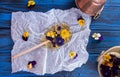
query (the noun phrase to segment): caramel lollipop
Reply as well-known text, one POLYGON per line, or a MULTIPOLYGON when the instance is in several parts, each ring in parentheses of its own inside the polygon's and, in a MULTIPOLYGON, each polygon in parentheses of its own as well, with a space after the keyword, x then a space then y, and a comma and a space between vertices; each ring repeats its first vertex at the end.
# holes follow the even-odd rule
POLYGON ((46 45, 48 48, 53 49, 63 46, 65 43, 69 42, 69 41, 71 38, 71 33, 70 29, 67 24, 63 23, 61 23, 53 25, 50 29, 47 30, 49 31, 46 31, 44 36, 42 37, 41 42, 43 42, 29 49, 23 51, 13 56, 12 55, 12 59, 14 59, 26 54, 44 45, 46 45))

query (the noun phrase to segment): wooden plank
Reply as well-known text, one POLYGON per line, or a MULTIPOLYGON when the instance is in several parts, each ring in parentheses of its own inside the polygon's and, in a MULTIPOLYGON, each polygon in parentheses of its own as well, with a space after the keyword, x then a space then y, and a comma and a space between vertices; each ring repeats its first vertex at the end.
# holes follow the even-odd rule
MULTIPOLYGON (((10 31, 9 29, 5 29, 5 30, 0 31, 0 75, 3 76, 7 76, 5 77, 9 76, 13 76, 11 77, 17 76, 19 77, 19 75, 22 76, 35 76, 37 75, 26 72, 19 72, 12 74, 11 73, 11 53, 10 53, 13 46, 13 43, 10 36, 10 31)), ((94 77, 92 76, 98 77, 97 68, 97 63, 95 59, 97 59, 98 54, 90 54, 90 57, 86 65, 82 66, 81 68, 77 68, 77 69, 71 72, 67 72, 63 71, 64 72, 59 72, 53 75, 47 74, 44 76, 59 77, 68 77, 66 76, 70 77, 68 76, 73 77, 77 77, 75 76, 80 77, 87 77, 85 76, 94 77), (94 75, 92 74, 93 72, 94 74, 94 75)))
POLYGON ((40 11, 45 12, 53 8, 60 9, 64 9, 62 10, 67 9, 69 9, 76 6, 74 5, 76 4, 50 4, 46 5, 48 4, 43 4, 41 3, 40 5, 36 5, 35 7, 30 9, 26 7, 28 6, 24 5, 16 5, 18 4, 10 5, 0 5, 0 13, 9 13, 19 11, 26 11, 24 12, 29 11, 38 11, 39 12, 40 11), (14 8, 15 6, 16 8, 14 8), (16 7, 16 6, 17 6, 18 7, 16 7), (57 7, 56 8, 56 6, 57 6, 57 7))
MULTIPOLYGON (((112 31, 112 29, 108 30, 110 29, 106 30, 102 29, 97 29, 99 30, 93 29, 95 30, 92 30, 89 40, 89 41, 87 49, 89 52, 90 53, 99 53, 104 50, 105 50, 113 46, 115 46, 120 45, 120 30, 117 31, 117 30, 112 31), (98 42, 92 39, 92 37, 91 37, 94 32, 98 32, 101 33, 104 38, 104 40, 100 42, 98 42)), ((3 29, 0 29, 0 50, 3 50, 7 48, 12 49, 13 43, 11 37, 10 29, 5 29, 7 28, 3 29)))
MULTIPOLYGON (((119 28, 120 21, 119 23, 120 19, 120 10, 119 12, 120 8, 120 7, 105 7, 100 17, 101 18, 96 19, 98 20, 93 20, 91 25, 91 29, 95 29, 100 28, 100 29, 109 27, 113 27, 112 28, 108 28, 108 29, 112 29, 116 28, 119 29, 120 27, 119 28), (112 10, 113 9, 115 10, 112 10)), ((17 8, 15 9, 13 7, 16 7, 14 6, 11 7, 13 8, 11 11, 10 8, 6 9, 3 8, 2 14, 1 12, 0 15, 0 24, 1 22, 0 27, 10 27, 11 17, 11 12, 13 11, 17 11, 16 9, 19 9, 20 9, 20 8, 17 8), (7 13, 4 13, 5 12, 7 13)), ((21 12, 23 10, 21 6, 21 8, 21 12)), ((66 8, 68 8, 67 6, 66 8)), ((40 10, 39 8, 38 10, 40 10)))
MULTIPOLYGON (((44 4, 48 5, 51 4, 75 4, 75 0, 35 0, 36 4, 37 5, 41 5, 41 3, 44 4)), ((0 4, 9 5, 17 5, 15 4, 20 5, 21 4, 22 5, 26 5, 28 0, 16 0, 18 1, 10 0, 1 0, 0 3, 0 4)), ((107 3, 106 1, 105 6, 112 6, 114 5, 112 5, 112 1, 111 0, 107 0, 107 3)), ((116 4, 118 2, 120 2, 119 0, 116 0, 116 4)), ((114 6, 118 6, 119 6, 119 4, 115 5, 114 6)))
MULTIPOLYGON (((63 3, 74 3, 74 0, 33 0, 37 3, 36 4, 44 3, 42 4, 46 3, 48 4, 52 3, 56 4, 63 3)), ((27 0, 16 0, 18 1, 10 0, 0 0, 0 4, 11 4, 15 3, 16 4, 25 4, 29 1, 27 0)))
MULTIPOLYGON (((87 63, 87 64, 84 65, 80 68, 76 68, 74 71, 70 72, 65 71, 59 72, 56 73, 52 75, 53 74, 47 74, 43 76, 46 77, 44 76, 58 77, 87 77, 87 76, 91 77, 95 76, 93 77, 98 77, 97 66, 97 60, 96 62, 98 55, 99 54, 93 54, 95 55, 91 54, 90 53, 90 57, 87 63)), ((5 77, 9 76, 12 77, 17 76, 18 77, 20 74, 21 77, 26 76, 39 76, 31 73, 25 72, 20 71, 22 72, 13 73, 12 75, 11 70, 11 64, 10 57, 10 53, 9 53, 5 55, 1 55, 0 58, 0 59, 4 59, 1 61, 0 62, 0 69, 1 67, 0 71, 0 75, 3 76, 7 76, 5 77), (5 57, 8 59, 3 58, 5 57)), ((9 52, 11 51, 9 50, 4 50, 9 52)))
MULTIPOLYGON (((96 60, 98 55, 102 50, 106 50, 111 47, 113 46, 120 45, 120 7, 120 0, 107 0, 105 7, 101 15, 101 17, 96 20, 92 21, 90 28, 92 30, 91 34, 92 34, 95 32, 99 32, 103 35, 104 39, 103 41, 99 42, 94 41, 91 37, 91 35, 90 36, 89 43, 87 49, 90 55, 89 59, 86 65, 85 65, 80 68, 75 69, 74 71, 70 72, 62 71, 64 72, 59 72, 53 75, 49 74, 44 75, 43 77, 98 77, 97 68, 97 64, 96 60)), ((25 72, 19 72, 12 74, 11 73, 11 50, 13 46, 13 42, 12 41, 10 32, 11 20, 11 12, 22 11, 32 11, 45 12, 53 8, 64 9, 70 9, 68 8, 76 7, 74 1, 75 0, 34 0, 36 1, 36 5, 34 8, 30 9, 26 8, 27 0, 0 0, 0 77, 24 77, 22 76, 27 77, 41 77, 39 76, 31 73, 25 72)))

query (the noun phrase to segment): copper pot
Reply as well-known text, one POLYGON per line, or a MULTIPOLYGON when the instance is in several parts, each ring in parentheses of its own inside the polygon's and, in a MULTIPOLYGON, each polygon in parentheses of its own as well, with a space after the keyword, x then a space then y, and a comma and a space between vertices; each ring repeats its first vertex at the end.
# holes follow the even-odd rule
POLYGON ((90 15, 90 16, 94 16, 100 12, 102 11, 103 6, 106 1, 107 0, 75 0, 77 7, 82 11, 90 15))

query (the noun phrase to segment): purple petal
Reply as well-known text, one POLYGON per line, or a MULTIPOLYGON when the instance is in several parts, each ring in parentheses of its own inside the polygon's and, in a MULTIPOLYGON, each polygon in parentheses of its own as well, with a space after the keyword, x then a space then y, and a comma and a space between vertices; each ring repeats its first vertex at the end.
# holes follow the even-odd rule
POLYGON ((78 56, 77 52, 75 56, 73 59, 76 59, 78 56))
POLYGON ((99 41, 102 41, 103 40, 103 36, 101 36, 100 38, 99 36, 99 41))

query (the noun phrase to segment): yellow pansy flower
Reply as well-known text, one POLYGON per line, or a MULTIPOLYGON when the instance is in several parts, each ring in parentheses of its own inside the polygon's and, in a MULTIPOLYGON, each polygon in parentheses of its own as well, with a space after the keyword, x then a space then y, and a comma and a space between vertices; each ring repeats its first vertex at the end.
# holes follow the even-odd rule
POLYGON ((109 61, 111 58, 111 57, 109 53, 108 53, 103 56, 103 60, 109 62, 109 61))
POLYGON ((54 32, 52 31, 50 31, 46 33, 46 36, 54 38, 58 35, 54 32))
POLYGON ((69 53, 69 57, 72 59, 77 57, 77 53, 73 51, 72 51, 70 52, 69 53))
POLYGON ((85 20, 83 19, 79 19, 78 22, 79 25, 84 26, 85 24, 85 20))
POLYGON ((29 70, 33 68, 32 63, 31 63, 27 65, 27 67, 29 70))
POLYGON ((70 38, 71 34, 67 29, 62 29, 64 30, 61 30, 60 34, 63 39, 65 39, 70 38))
POLYGON ((29 33, 26 31, 25 31, 22 36, 23 40, 27 41, 29 36, 29 33))
POLYGON ((33 0, 29 0, 28 3, 27 7, 28 5, 28 7, 33 6, 35 5, 35 1, 33 0))

